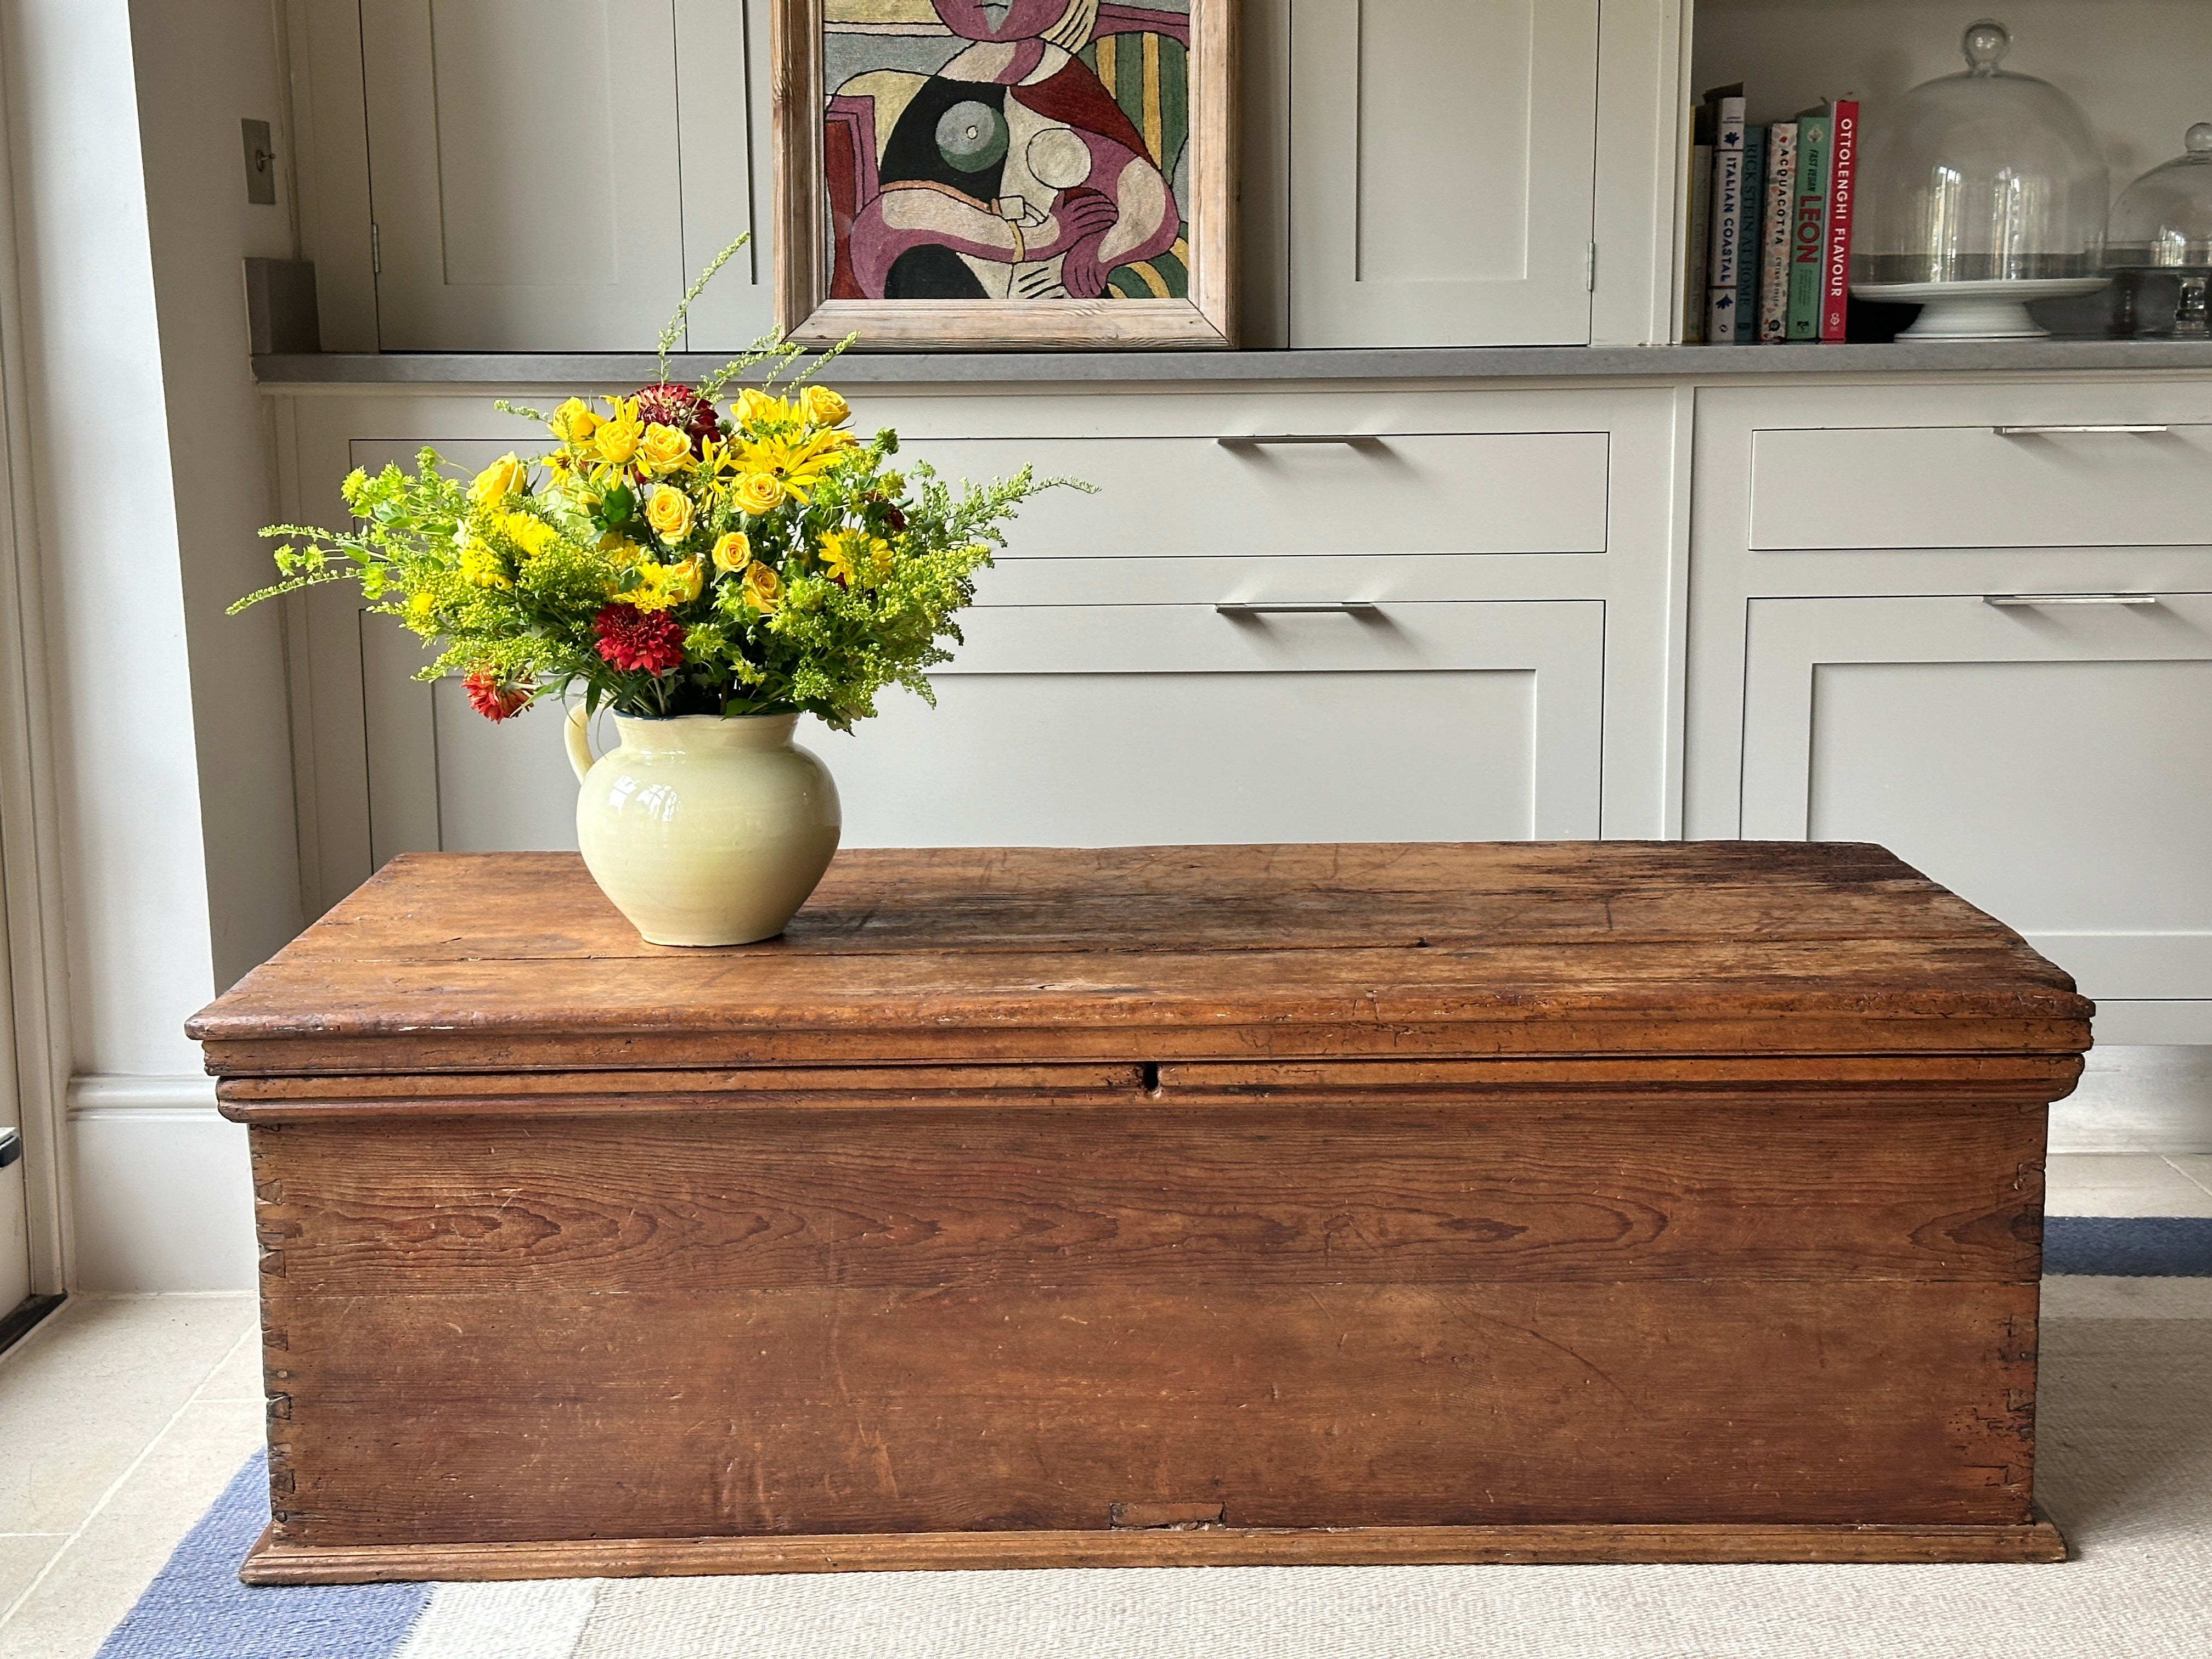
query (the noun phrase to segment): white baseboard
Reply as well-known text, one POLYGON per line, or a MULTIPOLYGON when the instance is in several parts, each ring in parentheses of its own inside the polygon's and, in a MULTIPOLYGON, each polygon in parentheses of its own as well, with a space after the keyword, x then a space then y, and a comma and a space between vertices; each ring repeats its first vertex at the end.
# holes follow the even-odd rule
POLYGON ((71 1079, 67 1114, 72 1139, 77 1289, 110 1292, 254 1290, 258 1277, 246 1130, 222 1118, 216 1110, 213 1079, 202 1076, 154 1077, 86 1075, 71 1079))
POLYGON ((2054 1152, 2137 1152, 2212 1153, 2212 1046, 2100 1045, 2088 1054, 2082 1079, 2075 1094, 2051 1108, 2049 1149, 2054 1152))

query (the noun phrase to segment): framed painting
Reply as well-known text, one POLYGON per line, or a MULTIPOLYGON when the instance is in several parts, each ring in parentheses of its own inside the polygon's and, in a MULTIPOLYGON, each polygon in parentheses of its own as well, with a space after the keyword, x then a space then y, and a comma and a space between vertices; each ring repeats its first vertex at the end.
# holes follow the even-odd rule
POLYGON ((793 340, 823 346, 854 335, 875 348, 1220 348, 1233 345, 1234 0, 773 0, 777 321, 793 340))

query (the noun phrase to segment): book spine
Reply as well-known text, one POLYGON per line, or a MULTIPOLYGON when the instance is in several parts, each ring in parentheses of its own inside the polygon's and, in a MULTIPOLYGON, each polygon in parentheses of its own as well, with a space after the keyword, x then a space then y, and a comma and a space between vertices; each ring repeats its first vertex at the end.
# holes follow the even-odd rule
POLYGON ((1741 214, 1738 245, 1737 283, 1734 340, 1741 345, 1757 343, 1759 321, 1759 285, 1762 260, 1767 129, 1762 126, 1746 127, 1741 183, 1741 214))
POLYGON ((1762 343, 1784 343, 1787 339, 1799 127, 1796 122, 1778 123, 1770 129, 1760 277, 1758 340, 1762 343))
POLYGON ((1856 164, 1859 135, 1859 105, 1856 100, 1842 100, 1835 103, 1828 180, 1825 274, 1820 338, 1823 343, 1841 343, 1846 338, 1856 164))
POLYGON ((1691 199, 1687 234, 1686 271, 1684 300, 1684 343, 1704 343, 1708 303, 1708 275, 1710 268, 1714 150, 1711 144, 1698 144, 1692 147, 1690 179, 1691 199))
POLYGON ((1743 202, 1744 99, 1732 96, 1720 101, 1716 136, 1706 338, 1716 344, 1734 341, 1743 202))
POLYGON ((1800 118, 1796 211, 1792 229, 1788 337, 1793 341, 1818 341, 1821 319, 1830 118, 1824 114, 1800 118))

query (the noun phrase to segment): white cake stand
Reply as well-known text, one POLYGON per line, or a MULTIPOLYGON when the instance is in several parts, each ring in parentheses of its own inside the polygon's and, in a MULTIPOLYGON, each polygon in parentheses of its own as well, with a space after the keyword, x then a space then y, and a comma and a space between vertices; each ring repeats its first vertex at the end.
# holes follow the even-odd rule
POLYGON ((2029 301, 2081 296, 2099 291, 2111 278, 2096 276, 2081 277, 1893 283, 1854 283, 1853 295, 1871 301, 1920 304, 1924 307, 1915 322, 1899 338, 1927 341, 2037 338, 2048 337, 2050 331, 2035 324, 2026 309, 2029 301))

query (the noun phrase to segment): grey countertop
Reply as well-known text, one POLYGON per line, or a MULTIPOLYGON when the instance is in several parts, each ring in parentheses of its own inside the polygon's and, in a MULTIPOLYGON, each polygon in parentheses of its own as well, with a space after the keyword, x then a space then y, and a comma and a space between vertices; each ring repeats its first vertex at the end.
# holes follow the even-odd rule
MULTIPOLYGON (((2029 341, 1784 346, 1443 348, 1218 352, 848 353, 836 372, 839 384, 1013 385, 1052 384, 1148 386, 1332 380, 1416 381, 1589 378, 1694 380, 1765 375, 2212 369, 2212 343, 2055 338, 2029 341)), ((641 383, 653 378, 655 359, 647 353, 430 353, 260 355, 252 360, 256 378, 265 386, 567 386, 641 383)), ((692 380, 721 366, 720 355, 679 355, 670 368, 678 380, 692 380)))

